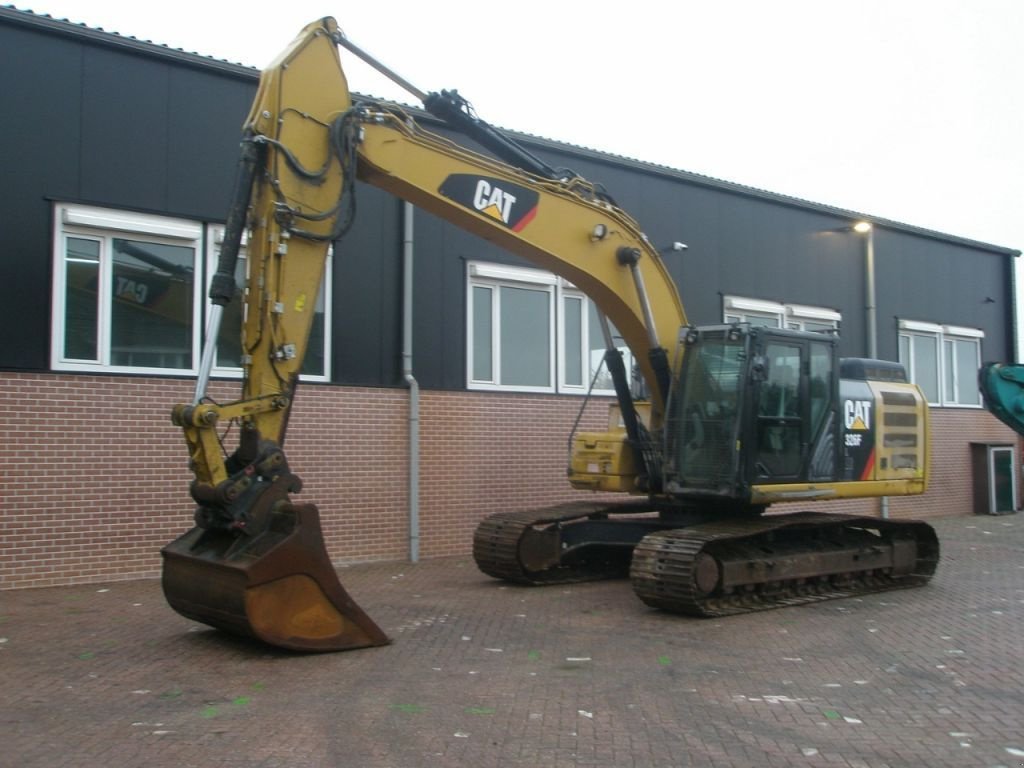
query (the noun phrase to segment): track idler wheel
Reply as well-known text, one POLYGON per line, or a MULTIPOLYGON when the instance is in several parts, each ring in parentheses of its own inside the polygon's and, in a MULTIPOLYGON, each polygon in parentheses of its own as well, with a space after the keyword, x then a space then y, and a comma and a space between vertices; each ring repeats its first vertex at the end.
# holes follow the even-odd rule
POLYGON ((196 527, 163 548, 162 588, 169 605, 184 617, 239 635, 251 637, 277 647, 299 651, 341 651, 388 644, 387 636, 351 598, 341 585, 325 549, 317 507, 277 501, 269 511, 267 523, 259 535, 196 527))

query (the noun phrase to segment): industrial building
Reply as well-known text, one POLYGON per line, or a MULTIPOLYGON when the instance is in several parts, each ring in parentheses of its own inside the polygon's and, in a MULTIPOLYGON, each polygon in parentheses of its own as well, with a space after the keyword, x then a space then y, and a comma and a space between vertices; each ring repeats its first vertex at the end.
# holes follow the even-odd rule
MULTIPOLYGON (((0 514, 0 589, 153 576, 160 570, 159 548, 193 524, 187 450, 169 415, 173 404, 190 400, 204 336, 206 282, 213 271, 236 162, 239 127, 256 90, 257 70, 9 8, 0 8, 0 56, 9 111, 0 127, 7 181, 0 190, 2 321, 11 332, 0 350, 0 379, 7 416, 3 510, 0 514)), ((306 483, 302 498, 320 506, 329 554, 337 563, 466 554, 477 522, 490 512, 576 498, 565 479, 566 443, 603 351, 589 300, 572 285, 379 190, 359 184, 357 222, 333 250, 289 433, 289 460, 306 483), (411 226, 414 266, 410 301, 403 290, 402 239, 411 226), (410 445, 412 379, 419 389, 418 442, 410 445)), ((695 325, 738 321, 839 334, 841 355, 901 361, 931 403, 932 481, 924 496, 836 503, 837 509, 904 518, 1011 512, 1019 505, 1019 438, 983 410, 975 375, 982 360, 1012 360, 1016 347, 1012 250, 536 137, 520 140, 549 163, 603 184, 659 248, 695 325)), ((231 399, 241 377, 236 354, 226 342, 215 367, 215 397, 231 399)), ((581 424, 601 427, 611 392, 598 379, 581 424)))

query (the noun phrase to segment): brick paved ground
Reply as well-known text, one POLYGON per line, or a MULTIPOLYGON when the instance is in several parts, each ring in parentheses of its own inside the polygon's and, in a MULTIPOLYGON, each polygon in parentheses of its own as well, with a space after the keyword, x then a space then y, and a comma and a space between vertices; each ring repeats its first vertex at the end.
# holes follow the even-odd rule
POLYGON ((247 644, 180 618, 165 605, 157 581, 0 592, 0 765, 20 768, 74 766, 376 767, 451 766, 482 768, 497 766, 1021 766, 1024 759, 1024 519, 975 517, 938 520, 945 557, 930 587, 717 620, 682 619, 645 608, 625 581, 536 589, 504 586, 480 575, 468 558, 448 558, 415 565, 381 564, 342 569, 343 584, 395 640, 389 647, 333 655, 297 656, 247 644))

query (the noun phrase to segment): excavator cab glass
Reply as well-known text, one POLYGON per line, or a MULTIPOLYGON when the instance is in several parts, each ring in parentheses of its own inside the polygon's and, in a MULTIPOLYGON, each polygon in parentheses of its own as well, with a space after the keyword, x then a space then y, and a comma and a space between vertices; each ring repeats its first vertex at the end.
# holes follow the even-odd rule
POLYGON ((706 328, 683 328, 680 343, 683 361, 671 392, 666 433, 667 445, 666 488, 674 492, 735 496, 741 468, 738 444, 748 378, 750 333, 745 325, 734 325, 706 328))
POLYGON ((736 324, 728 326, 683 329, 680 342, 683 360, 670 397, 666 434, 666 489, 677 496, 743 499, 752 485, 771 485, 833 478, 835 473, 835 418, 830 418, 836 409, 835 337, 822 334, 736 324))

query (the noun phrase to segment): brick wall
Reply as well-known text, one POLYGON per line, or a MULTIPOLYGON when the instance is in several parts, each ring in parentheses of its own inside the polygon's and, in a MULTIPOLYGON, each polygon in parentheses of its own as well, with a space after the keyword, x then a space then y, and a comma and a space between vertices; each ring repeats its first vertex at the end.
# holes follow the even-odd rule
MULTIPOLYGON (((191 399, 193 383, 185 380, 104 376, 1 373, 0 390, 7 416, 6 436, 0 454, 6 475, 0 490, 0 589, 157 576, 160 568, 159 549, 193 525, 186 447, 180 432, 169 420, 171 405, 191 399)), ((424 391, 421 406, 421 557, 468 552, 475 523, 492 510, 546 503, 575 496, 565 480, 565 442, 580 401, 572 398, 424 391)), ((304 385, 299 392, 289 426, 287 446, 290 465, 304 480, 304 490, 295 500, 319 506, 328 551, 335 562, 402 559, 408 555, 408 394, 407 390, 304 385)), ((236 396, 238 383, 216 382, 209 395, 224 402, 236 396)), ((607 418, 603 404, 589 408, 588 428, 602 428, 607 418)))
MULTIPOLYGON (((580 403, 580 398, 528 395, 500 395, 493 393, 425 392, 422 399, 421 442, 421 481, 422 553, 425 557, 466 553, 471 549, 473 531, 480 519, 492 512, 541 506, 576 498, 590 498, 590 492, 573 491, 567 482, 568 440, 580 403)), ((592 401, 581 430, 605 430, 607 423, 607 399, 592 401)))
POLYGON ((1022 460, 1021 442, 1016 434, 988 413, 970 409, 931 409, 931 472, 928 492, 920 497, 891 499, 890 510, 892 517, 921 517, 973 514, 971 451, 970 444, 974 442, 989 442, 1016 445, 1018 495, 1014 506, 1021 507, 1021 482, 1020 467, 1022 460))
MULTIPOLYGON (((7 427, 0 455, 6 473, 0 489, 0 589, 157 576, 160 548, 192 525, 187 453, 181 434, 169 421, 170 405, 191 399, 192 381, 106 376, 3 373, 0 377, 7 427)), ((571 490, 565 480, 566 443, 580 399, 551 396, 424 391, 421 406, 421 556, 428 557, 468 553, 475 524, 492 511, 543 505, 585 495, 571 490)), ((404 390, 305 385, 299 392, 289 430, 287 455, 306 487, 296 500, 316 503, 320 508, 328 551, 336 562, 403 559, 408 553, 407 433, 408 393, 404 390)), ((976 410, 932 410, 932 485, 925 497, 891 500, 893 517, 970 514, 970 441, 1015 441, 1015 435, 987 414, 976 410)), ((602 429, 606 419, 605 404, 600 400, 589 407, 583 429, 602 429)), ((830 504, 829 509, 860 512, 877 511, 877 501, 830 504)), ((219 382, 210 391, 215 399, 231 400, 238 384, 219 382)))

